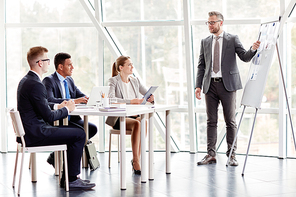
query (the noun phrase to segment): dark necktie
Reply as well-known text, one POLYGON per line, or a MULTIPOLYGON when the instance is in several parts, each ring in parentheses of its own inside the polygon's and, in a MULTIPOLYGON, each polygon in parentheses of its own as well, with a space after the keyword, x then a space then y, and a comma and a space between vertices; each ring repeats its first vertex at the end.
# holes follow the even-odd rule
POLYGON ((63 82, 64 82, 65 92, 66 96, 65 94, 66 99, 70 99, 70 97, 68 85, 66 78, 63 82))
POLYGON ((217 73, 219 70, 219 65, 220 57, 219 59, 220 54, 219 49, 220 49, 218 40, 220 40, 218 39, 222 37, 219 36, 215 38, 216 42, 215 40, 214 52, 213 65, 213 69, 214 73, 217 73))

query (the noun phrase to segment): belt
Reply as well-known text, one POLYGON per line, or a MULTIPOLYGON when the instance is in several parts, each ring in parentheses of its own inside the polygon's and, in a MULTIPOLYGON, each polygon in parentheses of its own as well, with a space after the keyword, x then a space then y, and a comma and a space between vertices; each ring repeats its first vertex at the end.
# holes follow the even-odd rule
POLYGON ((221 77, 217 77, 216 78, 212 78, 210 79, 214 82, 222 82, 222 78, 221 77))

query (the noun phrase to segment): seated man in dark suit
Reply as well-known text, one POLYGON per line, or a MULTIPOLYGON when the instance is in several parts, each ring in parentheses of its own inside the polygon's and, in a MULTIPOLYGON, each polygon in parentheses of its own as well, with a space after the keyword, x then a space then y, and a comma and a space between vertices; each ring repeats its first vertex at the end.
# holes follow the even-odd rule
MULTIPOLYGON (((72 77, 71 77, 73 69, 74 69, 70 54, 64 53, 59 53, 55 55, 54 61, 56 72, 44 78, 42 82, 45 86, 47 91, 48 101, 55 103, 62 103, 63 101, 72 99, 76 103, 74 104, 87 103, 89 98, 79 90, 76 86, 72 77)), ((83 128, 84 126, 84 121, 78 116, 71 115, 68 124, 72 126, 75 126, 83 128)), ((88 122, 89 130, 89 138, 92 138, 97 132, 97 127, 93 124, 88 122)), ((52 153, 47 160, 52 166, 54 164, 53 155, 52 153)), ((62 125, 62 120, 60 120, 60 125, 62 125)))
MULTIPOLYGON (((80 166, 83 149, 85 142, 85 133, 83 128, 68 126, 63 126, 55 127, 50 125, 49 123, 67 117, 69 113, 75 109, 75 105, 73 101, 66 101, 54 106, 54 104, 48 102, 46 89, 41 80, 42 75, 48 71, 48 65, 50 64, 50 60, 47 55, 48 50, 45 48, 40 46, 38 47, 34 47, 29 50, 27 54, 27 60, 31 70, 23 77, 18 86, 17 93, 17 107, 20 114, 26 135, 24 136, 27 146, 54 145, 63 144, 67 144, 67 152, 70 189, 88 189, 92 188, 96 185, 86 180, 82 180, 77 177, 80 173, 80 166), (54 107, 58 109, 54 111, 51 110, 54 107)), ((62 176, 61 185, 63 188, 65 179, 64 174, 62 176)), ((19 137, 16 141, 20 141, 19 137)))

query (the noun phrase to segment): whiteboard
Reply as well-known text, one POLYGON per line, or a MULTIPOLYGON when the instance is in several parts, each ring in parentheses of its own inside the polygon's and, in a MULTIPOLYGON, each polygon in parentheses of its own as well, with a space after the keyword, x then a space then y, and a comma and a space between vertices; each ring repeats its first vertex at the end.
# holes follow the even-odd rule
POLYGON ((251 63, 248 75, 247 81, 245 85, 241 102, 241 105, 247 106, 249 107, 260 108, 266 84, 267 78, 271 65, 273 57, 276 47, 276 42, 278 37, 279 29, 279 21, 275 21, 277 22, 273 22, 261 24, 258 38, 261 42, 260 46, 255 55, 251 61, 251 63))

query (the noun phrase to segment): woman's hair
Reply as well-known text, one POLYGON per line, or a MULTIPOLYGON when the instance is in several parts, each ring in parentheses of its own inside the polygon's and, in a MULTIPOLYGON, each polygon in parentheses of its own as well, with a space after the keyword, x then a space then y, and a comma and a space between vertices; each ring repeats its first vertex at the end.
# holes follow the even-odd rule
POLYGON ((121 55, 123 56, 118 57, 114 63, 113 62, 112 71, 112 77, 117 76, 119 74, 120 70, 119 71, 119 66, 123 66, 126 60, 130 59, 130 58, 129 56, 125 56, 121 55))

